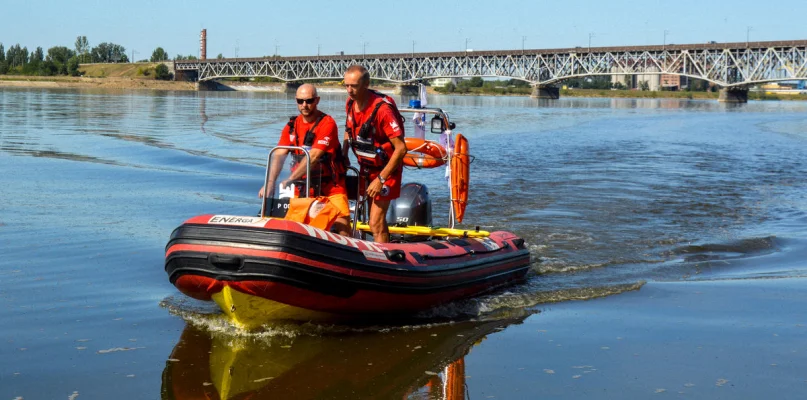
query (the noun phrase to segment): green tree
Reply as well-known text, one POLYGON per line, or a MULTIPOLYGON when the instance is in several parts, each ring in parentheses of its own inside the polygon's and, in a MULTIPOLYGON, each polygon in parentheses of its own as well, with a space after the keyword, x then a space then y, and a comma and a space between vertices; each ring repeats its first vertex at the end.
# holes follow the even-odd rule
POLYGON ((52 62, 55 66, 57 71, 56 73, 62 75, 68 75, 68 68, 67 64, 69 59, 75 56, 75 52, 63 46, 56 46, 48 49, 47 60, 52 62))
POLYGON ((67 74, 71 76, 78 76, 80 75, 79 70, 79 60, 78 56, 74 55, 67 62, 67 74))
POLYGON ((87 63, 91 62, 90 49, 88 41, 86 36, 78 36, 75 42, 75 50, 78 57, 80 63, 87 63))
POLYGON ((6 61, 5 51, 4 47, 2 43, 0 43, 0 74, 6 74, 8 71, 8 67, 6 61))
POLYGON ((642 91, 648 91, 649 89, 649 82, 645 80, 641 81, 640 80, 639 86, 642 91))
POLYGON ((44 53, 42 47, 37 47, 33 54, 32 53, 30 62, 31 60, 32 64, 34 62, 38 63, 44 61, 44 53))
POLYGON ((41 65, 38 71, 38 75, 44 75, 48 76, 57 75, 59 72, 59 68, 53 61, 49 60, 45 60, 41 65))
POLYGON ((92 48, 91 55, 92 62, 104 63, 117 62, 128 62, 128 58, 126 55, 125 48, 120 45, 112 43, 103 42, 97 46, 92 48))
POLYGON ((164 64, 160 63, 155 69, 155 78, 159 80, 169 80, 173 78, 172 74, 169 72, 168 67, 164 64))
POLYGON ((469 86, 472 87, 482 87, 484 83, 483 79, 480 77, 472 77, 469 81, 469 86))
POLYGON ((220 60, 224 58, 222 53, 220 53, 216 56, 217 57, 215 58, 220 60))
POLYGON ((9 70, 17 67, 21 67, 28 63, 28 52, 27 47, 22 47, 22 49, 18 43, 8 49, 6 53, 6 60, 9 70))
POLYGON ((165 61, 169 59, 167 52, 161 47, 157 47, 153 52, 151 56, 150 61, 153 62, 165 61))
POLYGON ((78 36, 75 42, 75 51, 77 55, 79 55, 86 54, 89 50, 89 44, 86 36, 78 36))

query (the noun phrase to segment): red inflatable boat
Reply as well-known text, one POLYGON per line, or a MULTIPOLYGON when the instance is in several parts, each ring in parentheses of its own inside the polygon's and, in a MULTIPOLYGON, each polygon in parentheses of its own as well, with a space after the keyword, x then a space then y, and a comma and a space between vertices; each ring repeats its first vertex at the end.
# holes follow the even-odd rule
MULTIPOLYGON (((530 255, 524 240, 509 232, 433 228, 428 190, 421 184, 409 183, 402 188, 401 196, 391 208, 391 222, 406 220, 409 225, 391 227, 392 243, 379 243, 329 232, 309 225, 271 216, 260 217, 217 215, 202 215, 190 219, 174 230, 166 247, 165 268, 170 280, 182 293, 198 300, 214 300, 235 324, 250 330, 272 320, 330 321, 376 315, 412 314, 448 302, 477 295, 524 279, 530 267, 530 255)), ((260 214, 276 208, 268 204, 260 214)))

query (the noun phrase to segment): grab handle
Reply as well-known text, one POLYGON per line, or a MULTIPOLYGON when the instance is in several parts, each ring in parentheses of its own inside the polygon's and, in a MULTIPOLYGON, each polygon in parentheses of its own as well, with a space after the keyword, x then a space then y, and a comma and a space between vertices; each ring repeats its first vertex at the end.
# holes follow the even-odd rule
POLYGON ((221 269, 230 270, 240 270, 243 266, 243 257, 238 255, 224 254, 211 253, 208 257, 208 261, 214 266, 221 269))

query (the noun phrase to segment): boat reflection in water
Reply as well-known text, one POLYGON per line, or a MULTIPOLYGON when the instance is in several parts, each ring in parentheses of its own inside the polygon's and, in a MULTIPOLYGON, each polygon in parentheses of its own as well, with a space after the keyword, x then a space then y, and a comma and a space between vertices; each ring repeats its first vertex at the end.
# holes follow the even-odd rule
POLYGON ((464 399, 466 394, 464 359, 472 347, 490 334, 522 321, 523 317, 511 319, 444 324, 430 327, 402 328, 370 332, 332 333, 328 336, 266 337, 235 337, 203 331, 188 324, 168 360, 163 375, 162 399, 258 399, 268 398, 291 399, 395 399, 418 398, 441 399, 464 399))

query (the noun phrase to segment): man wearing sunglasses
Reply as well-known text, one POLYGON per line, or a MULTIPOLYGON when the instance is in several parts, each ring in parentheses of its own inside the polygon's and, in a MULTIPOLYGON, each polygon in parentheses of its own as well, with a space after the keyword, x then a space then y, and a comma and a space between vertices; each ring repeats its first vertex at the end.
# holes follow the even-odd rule
MULTIPOLYGON (((292 117, 281 133, 277 146, 294 146, 307 148, 310 158, 308 169, 311 174, 311 185, 316 188, 311 195, 328 197, 329 202, 339 210, 339 216, 331 227, 343 235, 350 235, 349 220, 350 213, 345 182, 345 167, 336 124, 333 118, 317 109, 319 99, 315 86, 310 84, 302 84, 296 92, 296 102, 300 116, 292 117)), ((290 177, 280 183, 281 187, 286 187, 293 181, 305 178, 306 166, 304 152, 297 150, 277 149, 274 154, 270 171, 269 188, 262 187, 258 197, 271 196, 274 184, 287 154, 291 153, 295 160, 290 177)))

